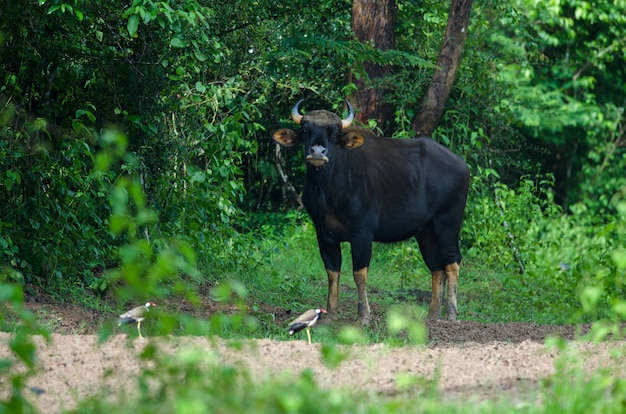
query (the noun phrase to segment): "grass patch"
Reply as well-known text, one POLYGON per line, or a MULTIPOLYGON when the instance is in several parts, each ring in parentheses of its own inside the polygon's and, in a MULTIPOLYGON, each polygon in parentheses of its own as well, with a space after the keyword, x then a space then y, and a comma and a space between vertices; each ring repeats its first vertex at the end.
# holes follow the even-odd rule
MULTIPOLYGON (((308 309, 326 306, 327 284, 326 272, 319 254, 314 228, 307 217, 302 215, 286 215, 276 226, 264 225, 244 238, 245 247, 230 247, 236 258, 230 267, 224 265, 222 255, 218 265, 213 265, 208 254, 200 255, 206 258, 198 264, 199 276, 171 275, 152 291, 161 296, 155 299, 165 304, 157 310, 163 317, 163 326, 151 326, 154 322, 146 321, 146 329, 153 329, 154 334, 202 334, 210 332, 229 338, 258 337, 287 340, 286 320, 278 320, 272 308, 284 309, 294 316, 308 309), (186 299, 192 306, 208 300, 224 304, 237 302, 235 306, 223 307, 227 313, 240 315, 238 325, 220 323, 221 316, 211 314, 200 322, 189 316, 183 323, 176 322, 181 311, 171 308, 177 306, 177 298, 186 299), (256 319, 257 323, 250 323, 249 315, 256 319)), ((521 276, 514 267, 488 266, 489 258, 470 251, 462 262, 458 293, 459 319, 485 323, 510 322, 529 322, 541 324, 561 324, 577 322, 573 317, 579 302, 559 300, 560 292, 549 286, 549 277, 543 280, 525 274, 521 276)), ((412 305, 423 310, 416 314, 425 315, 430 301, 431 278, 414 239, 399 243, 374 245, 368 283, 368 293, 374 320, 366 332, 371 342, 383 342, 391 340, 387 326, 387 315, 392 308, 402 305, 412 305)), ((318 340, 338 342, 342 325, 350 325, 356 318, 356 288, 352 277, 350 245, 345 242, 342 246, 343 262, 339 296, 340 324, 336 327, 317 327, 315 335, 318 340)), ((60 302, 80 304, 86 308, 112 317, 129 305, 128 300, 119 302, 112 294, 99 295, 83 286, 63 286, 62 293, 55 296, 60 302)), ((138 290, 138 304, 147 299, 138 290)))
MULTIPOLYGON (((527 274, 520 275, 515 267, 493 267, 488 265, 489 258, 470 254, 462 263, 459 284, 459 318, 484 323, 509 322, 531 322, 541 324, 562 324, 580 322, 574 319, 574 309, 579 306, 577 298, 573 293, 566 301, 557 290, 550 287, 548 274, 544 280, 527 274)), ((289 231, 279 235, 260 235, 257 250, 261 264, 251 269, 241 269, 238 279, 250 288, 250 298, 253 302, 268 303, 298 312, 315 307, 326 306, 327 284, 326 273, 318 251, 314 228, 304 219, 290 225, 289 231)), ((391 244, 375 243, 368 280, 368 297, 373 308, 383 316, 393 306, 409 303, 427 308, 430 300, 431 278, 415 240, 391 244)), ((350 244, 345 243, 341 246, 343 260, 339 296, 340 312, 350 319, 356 319, 356 290, 352 277, 350 244)))

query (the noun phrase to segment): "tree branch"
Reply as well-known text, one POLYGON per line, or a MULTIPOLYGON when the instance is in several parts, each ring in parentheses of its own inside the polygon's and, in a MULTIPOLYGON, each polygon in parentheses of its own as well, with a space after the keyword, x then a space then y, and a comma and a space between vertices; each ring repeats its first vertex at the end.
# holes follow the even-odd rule
POLYGON ((446 28, 435 71, 419 110, 412 124, 412 128, 418 136, 430 136, 436 127, 444 111, 446 102, 457 74, 460 64, 465 41, 467 34, 472 4, 473 0, 452 0, 446 28))
POLYGON ((283 183, 283 193, 287 192, 291 194, 293 199, 298 205, 298 211, 305 207, 300 196, 293 185, 292 185, 284 171, 283 164, 284 166, 284 161, 282 157, 281 148, 279 144, 276 144, 275 155, 275 162, 276 168, 281 179, 283 183))

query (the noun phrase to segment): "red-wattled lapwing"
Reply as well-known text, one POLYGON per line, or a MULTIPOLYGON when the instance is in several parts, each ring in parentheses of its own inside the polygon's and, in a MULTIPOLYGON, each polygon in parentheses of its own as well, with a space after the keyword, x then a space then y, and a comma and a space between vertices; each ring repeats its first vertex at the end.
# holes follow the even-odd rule
POLYGON ((141 334, 140 327, 141 323, 145 318, 146 313, 149 312, 151 306, 153 307, 157 305, 153 302, 148 302, 144 304, 146 305, 136 307, 120 315, 118 321, 118 326, 125 324, 136 323, 138 331, 139 338, 144 338, 141 334))
POLYGON ((316 324, 320 317, 322 313, 326 313, 326 310, 317 308, 319 309, 312 309, 307 311, 298 317, 290 324, 289 329, 289 334, 292 335, 297 332, 301 331, 302 329, 306 329, 309 344, 311 344, 310 327, 316 324))

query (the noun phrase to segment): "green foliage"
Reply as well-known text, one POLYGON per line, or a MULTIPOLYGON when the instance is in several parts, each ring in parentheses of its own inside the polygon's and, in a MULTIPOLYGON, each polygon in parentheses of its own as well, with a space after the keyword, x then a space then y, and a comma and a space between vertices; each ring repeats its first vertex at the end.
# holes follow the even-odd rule
POLYGON ((512 269, 524 270, 522 252, 534 247, 536 240, 522 236, 533 222, 550 221, 560 216, 560 209, 553 201, 553 181, 551 177, 523 177, 516 187, 510 187, 500 182, 497 172, 491 169, 480 169, 473 175, 465 223, 461 240, 471 246, 468 250, 468 256, 480 256, 489 263, 505 264, 512 269))
POLYGON ((558 2, 541 2, 520 0, 512 3, 512 11, 497 20, 497 30, 492 30, 490 42, 494 45, 499 81, 512 88, 512 93, 500 103, 509 109, 509 121, 518 126, 523 134, 532 137, 532 141, 549 151, 539 158, 547 171, 551 170, 556 174, 560 200, 568 205, 589 199, 590 205, 594 210, 613 212, 609 199, 624 184, 622 171, 624 166, 623 135, 624 131, 622 115, 626 88, 624 87, 626 54, 626 17, 614 11, 625 7, 623 0, 591 2, 583 0, 570 0, 558 2))
MULTIPOLYGON (((571 207, 573 214, 563 215, 554 200, 553 180, 523 178, 515 189, 496 181, 498 177, 494 170, 484 170, 474 176, 462 239, 468 246, 465 263, 482 263, 496 272, 485 288, 490 290, 492 306, 481 302, 469 304, 472 313, 484 317, 492 313, 506 321, 523 319, 554 323, 592 321, 605 320, 598 328, 599 338, 610 332, 620 336, 620 328, 614 324, 624 320, 623 303, 624 294, 623 246, 626 241, 623 236, 623 196, 618 193, 612 198, 617 215, 601 214, 581 203, 571 207), (491 194, 482 190, 489 187, 495 188, 491 194), (484 186, 486 180, 495 184, 484 186)), ((476 295, 483 296, 478 288, 476 295)))
POLYGON ((626 120, 624 116, 624 107, 618 107, 611 103, 606 103, 603 114, 598 114, 588 134, 589 139, 592 144, 580 171, 576 175, 576 179, 579 184, 579 188, 575 194, 575 199, 582 200, 589 210, 593 212, 608 214, 615 213, 616 201, 626 195, 626 178, 622 173, 626 167, 626 152, 624 148, 626 144, 626 120))
POLYGON ((277 215, 282 219, 275 223, 269 223, 269 219, 264 218, 266 222, 254 237, 255 242, 249 252, 250 261, 247 266, 242 267, 240 273, 242 282, 247 286, 256 286, 251 296, 256 300, 271 303, 294 311, 320 307, 325 301, 323 290, 326 284, 324 267, 318 257, 319 253, 316 241, 315 231, 308 218, 302 212, 285 215, 277 215))
MULTIPOLYGON (((563 340, 548 341, 548 345, 558 350, 559 355, 555 363, 556 372, 553 377, 546 379, 542 385, 541 394, 543 401, 540 412, 551 413, 566 412, 577 413, 592 412, 613 413, 622 412, 626 403, 626 383, 624 379, 611 373, 609 369, 600 369, 592 373, 585 370, 582 363, 585 358, 582 351, 578 350, 575 345, 567 345, 563 340)), ((623 350, 612 351, 612 362, 619 366, 620 359, 624 357, 623 350)))
POLYGON ((91 283, 103 269, 111 264, 110 260, 112 239, 106 230, 105 225, 109 209, 106 199, 107 189, 116 176, 110 172, 94 171, 92 167, 94 150, 90 140, 78 137, 62 142, 54 142, 43 120, 25 121, 19 129, 10 123, 20 120, 7 114, 16 109, 8 102, 3 112, 6 122, 0 126, 0 175, 4 185, 0 189, 0 195, 5 201, 0 208, 0 262, 10 265, 24 275, 27 283, 45 279, 52 284, 91 283))
POLYGON ((31 337, 33 335, 43 335, 45 339, 49 339, 48 333, 37 325, 33 314, 24 308, 24 296, 22 285, 13 281, 15 275, 11 269, 3 268, 0 272, 0 327, 2 331, 9 330, 14 333, 7 343, 11 358, 5 359, 0 359, 0 381, 4 386, 4 391, 0 401, 0 412, 23 413, 30 413, 35 411, 32 405, 24 396, 27 379, 36 373, 37 369, 36 347, 31 337))
MULTIPOLYGON (((616 324, 625 320, 626 315, 623 311, 625 290, 624 281, 625 274, 622 262, 624 240, 623 216, 624 202, 617 204, 618 216, 592 216, 584 205, 573 206, 574 214, 549 221, 542 221, 529 228, 528 237, 536 241, 536 245, 528 256, 528 275, 535 279, 546 279, 551 282, 544 287, 553 291, 553 299, 570 303, 569 307, 562 309, 572 316, 573 320, 600 320, 607 319, 616 324), (571 298, 576 298, 582 305, 581 309, 571 298)), ((616 326, 612 333, 619 335, 620 329, 616 326)))
POLYGON ((343 361, 347 359, 349 355, 349 351, 346 350, 339 347, 333 343, 324 343, 321 345, 320 352, 322 361, 327 367, 332 368, 337 368, 343 361))
POLYGON ((427 341, 428 337, 426 328, 423 322, 426 314, 413 306, 407 305, 395 306, 390 309, 387 316, 387 324, 389 331, 392 336, 397 335, 402 332, 406 332, 410 343, 417 345, 424 345, 427 341))
POLYGON ((138 217, 139 228, 147 235, 176 234, 196 249, 208 252, 202 258, 214 258, 215 270, 228 265, 233 257, 241 257, 247 238, 239 233, 237 225, 242 216, 239 206, 244 201, 242 158, 256 153, 256 144, 250 135, 264 128, 252 119, 258 111, 247 99, 244 82, 235 72, 223 81, 222 64, 229 52, 212 33, 217 13, 197 3, 176 4, 135 2, 126 12, 130 32, 113 30, 124 18, 116 4, 79 4, 54 0, 19 13, 11 8, 2 16, 18 16, 18 20, 2 21, 3 43, 0 48, 3 72, 8 74, 0 86, 1 138, 0 154, 3 206, 0 234, 1 261, 21 270, 29 282, 67 286, 90 286, 101 292, 109 286, 107 279, 100 277, 104 270, 115 265, 113 253, 126 236, 114 232, 128 223, 128 211, 116 211, 112 218, 113 233, 108 231, 109 197, 122 198, 141 187, 145 193, 146 217, 138 217), (114 150, 134 154, 123 162, 109 165, 106 157, 94 158, 98 146, 109 147, 108 134, 96 131, 115 131, 110 125, 119 125, 126 133, 127 143, 114 150), (112 190, 113 183, 130 175, 140 180, 124 189, 112 190), (20 54, 8 54, 10 50, 24 51, 33 62, 20 67, 20 54), (19 47, 25 37, 33 38, 26 49, 19 47), (49 89, 27 92, 47 83, 49 89), (50 30, 51 36, 44 30, 27 30, 38 26, 50 30), (49 99, 56 93, 63 93, 63 99, 49 99), (76 101, 89 103, 77 109, 76 101), (141 16, 140 25, 131 17, 141 16), (115 100, 101 99, 114 94, 115 100), (222 239, 210 236, 220 232, 222 239), (153 219, 160 216, 159 227, 153 219), (108 70, 112 61, 116 70, 108 70), (81 83, 85 88, 70 87, 81 83), (71 124, 71 131, 61 127, 71 124), (69 57, 58 61, 60 55, 69 57))

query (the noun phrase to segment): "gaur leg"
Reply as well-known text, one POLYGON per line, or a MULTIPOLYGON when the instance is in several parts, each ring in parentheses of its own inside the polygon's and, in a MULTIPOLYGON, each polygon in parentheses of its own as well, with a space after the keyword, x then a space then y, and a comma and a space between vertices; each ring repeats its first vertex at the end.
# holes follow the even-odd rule
POLYGON ((368 301, 366 288, 368 273, 368 266, 361 269, 353 272, 354 279, 357 287, 358 299, 358 322, 363 326, 367 326, 371 323, 370 308, 368 301))
POLYGON ((441 319, 441 307, 443 302, 443 298, 445 289, 446 279, 446 273, 440 270, 436 270, 431 272, 432 278, 432 288, 431 301, 428 315, 428 319, 441 319))
POLYGON ((327 268, 326 270, 328 277, 328 285, 327 308, 327 314, 324 320, 330 321, 336 319, 338 306, 338 292, 340 273, 339 271, 334 271, 327 268))
POLYGON ((363 326, 369 325, 371 321, 370 308, 368 301, 366 288, 368 275, 368 271, 371 258, 373 238, 370 232, 364 231, 354 233, 350 239, 353 263, 353 276, 357 287, 358 299, 358 322, 363 326))
POLYGON ((441 319, 441 310, 446 282, 446 274, 439 259, 439 255, 437 238, 431 223, 427 223, 416 237, 419 245, 422 256, 431 273, 432 279, 432 291, 428 319, 441 319))
POLYGON ((457 303, 457 297, 459 274, 459 265, 462 259, 459 247, 459 236, 462 214, 457 212, 449 212, 433 219, 433 225, 434 233, 437 237, 438 251, 437 252, 440 262, 444 264, 443 271, 448 285, 446 315, 446 319, 451 320, 456 320, 458 312, 457 303))
POLYGON ((457 314, 458 314, 457 303, 458 277, 459 279, 459 266, 456 262, 445 266, 445 276, 448 282, 448 294, 447 309, 446 318, 451 321, 456 320, 457 314))
POLYGON ((320 237, 318 231, 318 243, 322 259, 325 265, 328 278, 327 314, 324 319, 329 321, 336 320, 338 308, 338 296, 340 272, 342 259, 341 252, 341 248, 339 243, 335 243, 327 242, 324 238, 320 237))

